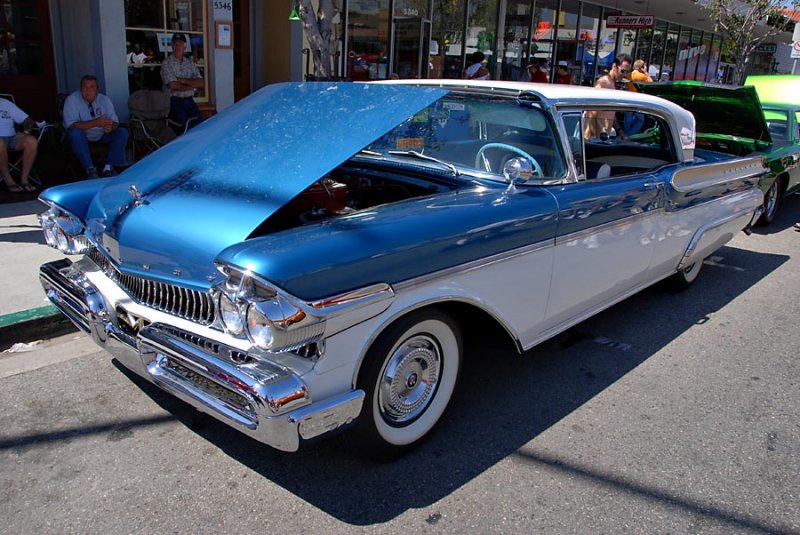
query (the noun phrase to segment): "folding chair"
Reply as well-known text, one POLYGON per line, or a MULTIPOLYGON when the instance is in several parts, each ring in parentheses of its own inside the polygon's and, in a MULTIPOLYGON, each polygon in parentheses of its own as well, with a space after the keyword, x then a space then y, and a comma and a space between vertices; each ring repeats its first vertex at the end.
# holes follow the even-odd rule
POLYGON ((177 137, 172 128, 179 125, 168 118, 170 107, 170 98, 166 93, 156 90, 143 89, 135 92, 129 97, 130 125, 134 160, 137 160, 165 145, 177 137))

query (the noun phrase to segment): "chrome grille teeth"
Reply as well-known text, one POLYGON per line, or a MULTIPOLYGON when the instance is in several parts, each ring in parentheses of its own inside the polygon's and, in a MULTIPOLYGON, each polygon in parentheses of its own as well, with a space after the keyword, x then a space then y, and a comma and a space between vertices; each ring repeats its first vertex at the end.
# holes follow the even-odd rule
POLYGON ((214 320, 214 311, 211 294, 148 279, 119 272, 101 252, 94 248, 88 252, 87 256, 136 301, 142 304, 179 317, 205 325, 211 325, 214 320))

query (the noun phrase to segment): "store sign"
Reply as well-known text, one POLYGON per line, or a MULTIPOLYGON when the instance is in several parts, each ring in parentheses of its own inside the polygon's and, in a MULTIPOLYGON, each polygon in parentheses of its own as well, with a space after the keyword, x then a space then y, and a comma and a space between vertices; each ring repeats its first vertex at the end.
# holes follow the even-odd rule
POLYGON ((611 15, 607 17, 606 24, 607 28, 639 29, 640 28, 653 28, 655 25, 655 17, 651 15, 631 15, 619 16, 611 15))
POLYGON ((679 51, 678 58, 679 61, 683 61, 689 59, 700 56, 706 53, 706 45, 702 45, 698 46, 692 47, 679 51))
POLYGON ((759 45, 756 49, 756 53, 765 54, 774 54, 777 50, 777 45, 768 43, 769 44, 763 44, 759 45))

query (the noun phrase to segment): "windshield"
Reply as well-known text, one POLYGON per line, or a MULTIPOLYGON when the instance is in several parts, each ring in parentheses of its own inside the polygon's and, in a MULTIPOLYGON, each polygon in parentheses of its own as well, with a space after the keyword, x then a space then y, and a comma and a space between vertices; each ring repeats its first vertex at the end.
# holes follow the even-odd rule
POLYGON ((457 167, 462 172, 476 171, 502 175, 504 164, 515 157, 530 159, 534 169, 534 178, 559 178, 565 175, 566 167, 552 124, 541 109, 506 98, 481 97, 449 94, 415 114, 366 148, 365 154, 390 158, 410 158, 429 166, 426 160, 457 167), (430 158, 421 159, 420 154, 430 158))

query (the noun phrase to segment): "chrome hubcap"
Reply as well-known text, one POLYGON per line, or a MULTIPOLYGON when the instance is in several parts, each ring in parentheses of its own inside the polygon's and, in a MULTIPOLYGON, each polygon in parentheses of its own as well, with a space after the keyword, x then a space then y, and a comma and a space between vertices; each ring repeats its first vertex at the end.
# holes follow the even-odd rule
POLYGON ((390 357, 382 375, 378 391, 378 403, 383 419, 391 425, 399 426, 411 422, 423 413, 430 404, 437 387, 441 371, 441 356, 439 347, 431 337, 419 334, 403 342, 390 357))
POLYGON ((777 202, 777 197, 778 185, 776 181, 769 189, 766 195, 765 207, 765 211, 770 217, 775 209, 777 202))

